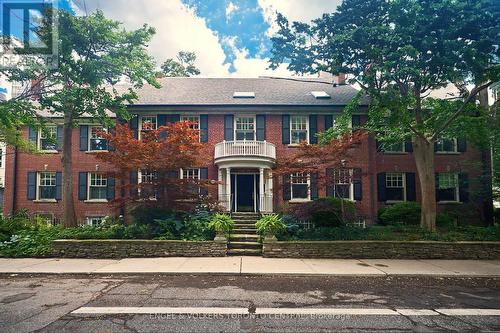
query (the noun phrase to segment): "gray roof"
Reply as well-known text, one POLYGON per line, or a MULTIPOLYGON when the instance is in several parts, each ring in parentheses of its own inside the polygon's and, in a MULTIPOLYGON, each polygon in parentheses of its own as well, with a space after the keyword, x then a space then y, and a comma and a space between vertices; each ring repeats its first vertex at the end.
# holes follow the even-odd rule
MULTIPOLYGON (((341 85, 335 86, 328 80, 317 78, 281 78, 262 77, 258 78, 163 78, 159 80, 162 88, 158 89, 150 85, 146 85, 136 91, 139 97, 134 105, 170 105, 174 106, 187 105, 242 105, 248 105, 252 106, 265 105, 325 106, 347 105, 357 93, 356 89, 348 85, 341 85), (233 98, 234 92, 255 92, 255 98, 233 98), (310 93, 314 91, 326 91, 332 98, 324 99, 317 99, 310 93)), ((368 100, 364 98, 360 104, 366 105, 368 100)), ((126 89, 126 85, 121 88, 126 89)))

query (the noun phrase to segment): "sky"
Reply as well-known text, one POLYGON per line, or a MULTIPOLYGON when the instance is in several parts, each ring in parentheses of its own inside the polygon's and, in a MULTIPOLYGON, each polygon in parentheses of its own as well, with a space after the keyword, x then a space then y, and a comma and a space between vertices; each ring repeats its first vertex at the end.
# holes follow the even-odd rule
POLYGON ((201 70, 201 76, 212 77, 256 77, 260 75, 289 76, 293 74, 283 65, 274 71, 267 69, 271 45, 270 38, 276 31, 274 20, 277 11, 284 14, 289 20, 307 22, 327 12, 333 12, 341 0, 63 0, 72 2, 72 8, 77 15, 83 15, 99 9, 108 17, 121 22, 128 29, 135 29, 146 23, 157 29, 148 49, 159 65, 168 58, 174 58, 179 51, 194 51, 197 56, 196 66, 201 70))

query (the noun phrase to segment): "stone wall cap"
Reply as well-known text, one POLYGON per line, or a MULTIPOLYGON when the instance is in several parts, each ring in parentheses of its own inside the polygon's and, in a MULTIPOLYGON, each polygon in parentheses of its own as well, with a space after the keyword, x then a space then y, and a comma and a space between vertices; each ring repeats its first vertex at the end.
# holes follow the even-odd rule
POLYGON ((214 243, 214 241, 206 240, 208 241, 203 241, 181 240, 167 240, 135 239, 58 239, 52 241, 55 243, 192 243, 194 244, 199 243, 203 243, 207 244, 214 243))
POLYGON ((389 243, 398 244, 472 244, 495 245, 500 245, 500 241, 429 241, 425 240, 411 241, 400 241, 394 240, 390 241, 378 240, 346 240, 326 241, 304 240, 295 240, 291 241, 286 241, 268 242, 264 241, 264 244, 277 244, 275 245, 284 244, 343 244, 372 244, 376 243, 391 244, 389 243))

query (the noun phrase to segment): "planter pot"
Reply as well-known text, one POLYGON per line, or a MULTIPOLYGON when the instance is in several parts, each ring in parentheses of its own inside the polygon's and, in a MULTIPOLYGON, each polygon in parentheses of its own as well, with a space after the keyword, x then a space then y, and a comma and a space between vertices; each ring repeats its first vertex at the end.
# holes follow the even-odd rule
POLYGON ((276 242, 278 241, 275 235, 273 234, 269 234, 264 237, 264 242, 276 242))
POLYGON ((216 232, 216 235, 214 239, 215 242, 227 242, 227 238, 225 234, 222 232, 216 232))

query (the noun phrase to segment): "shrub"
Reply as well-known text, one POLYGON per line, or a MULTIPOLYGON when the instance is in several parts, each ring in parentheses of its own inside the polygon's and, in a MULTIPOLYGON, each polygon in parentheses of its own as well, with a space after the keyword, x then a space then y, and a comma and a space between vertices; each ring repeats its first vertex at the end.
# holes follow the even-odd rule
POLYGON ((440 228, 444 228, 448 229, 456 227, 456 219, 450 215, 446 213, 441 213, 436 215, 436 226, 440 228))
POLYGON ((213 230, 209 228, 209 224, 212 217, 212 215, 207 209, 201 208, 197 208, 194 212, 187 216, 184 220, 184 224, 181 237, 182 239, 197 240, 208 240, 214 238, 214 234, 213 230))
POLYGON ((401 202, 381 209, 379 212, 379 219, 381 224, 388 225, 394 225, 398 224, 407 225, 417 225, 420 223, 421 207, 419 203, 415 202, 401 202))
POLYGON ((337 227, 345 225, 347 223, 355 220, 356 212, 355 204, 350 201, 332 197, 325 198, 321 198, 307 203, 300 204, 290 209, 291 214, 296 218, 300 220, 310 221, 317 227, 337 227))
POLYGON ((13 235, 22 230, 28 229, 32 224, 32 223, 29 219, 28 215, 25 211, 21 211, 12 216, 0 216, 0 242, 8 241, 11 237, 13 235))
POLYGON ((256 223, 257 232, 262 235, 275 235, 287 229, 281 218, 278 214, 266 214, 261 217, 256 223))
POLYGON ((234 221, 231 218, 231 217, 225 214, 218 213, 214 215, 213 215, 208 225, 209 228, 216 231, 217 233, 221 233, 228 234, 232 229, 234 225, 234 221))

